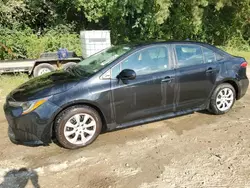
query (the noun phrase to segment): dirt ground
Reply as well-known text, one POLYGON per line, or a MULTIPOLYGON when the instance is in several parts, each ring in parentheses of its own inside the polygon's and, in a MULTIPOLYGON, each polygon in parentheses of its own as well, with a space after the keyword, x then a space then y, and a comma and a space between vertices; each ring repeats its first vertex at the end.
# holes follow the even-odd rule
POLYGON ((2 107, 4 99, 0 99, 0 187, 25 187, 26 183, 28 187, 38 187, 69 188, 73 187, 88 188, 135 188, 133 187, 146 188, 157 187, 161 188, 184 187, 192 188, 201 187, 230 187, 234 188, 243 187, 250 187, 250 93, 249 89, 247 95, 235 104, 234 108, 227 115, 216 116, 202 112, 196 113, 162 121, 108 133, 100 135, 96 141, 88 147, 76 150, 67 150, 59 147, 55 144, 45 147, 29 147, 14 145, 8 140, 7 133, 7 123, 3 114, 2 107))

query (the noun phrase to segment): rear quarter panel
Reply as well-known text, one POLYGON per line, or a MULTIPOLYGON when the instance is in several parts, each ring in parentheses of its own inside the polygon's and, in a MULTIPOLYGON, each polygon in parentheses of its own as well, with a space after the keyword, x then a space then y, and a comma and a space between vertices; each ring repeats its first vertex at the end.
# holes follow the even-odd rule
POLYGON ((245 93, 248 87, 249 82, 247 76, 247 72, 246 74, 247 69, 241 67, 241 63, 245 61, 245 59, 243 58, 237 57, 233 57, 225 60, 224 60, 220 75, 217 80, 217 84, 215 85, 218 85, 225 82, 230 82, 236 84, 233 86, 237 86, 236 93, 237 91, 237 99, 241 98, 245 93))

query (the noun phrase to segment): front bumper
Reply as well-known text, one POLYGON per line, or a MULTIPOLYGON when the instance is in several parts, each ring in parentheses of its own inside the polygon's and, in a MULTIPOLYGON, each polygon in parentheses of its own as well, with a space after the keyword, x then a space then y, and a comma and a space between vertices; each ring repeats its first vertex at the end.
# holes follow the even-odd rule
POLYGON ((53 121, 56 113, 60 108, 48 101, 36 109, 30 113, 25 115, 21 115, 22 109, 9 106, 7 101, 4 107, 5 115, 9 125, 8 130, 8 135, 10 139, 13 143, 18 144, 33 146, 38 145, 47 145, 52 142, 52 133, 53 121))

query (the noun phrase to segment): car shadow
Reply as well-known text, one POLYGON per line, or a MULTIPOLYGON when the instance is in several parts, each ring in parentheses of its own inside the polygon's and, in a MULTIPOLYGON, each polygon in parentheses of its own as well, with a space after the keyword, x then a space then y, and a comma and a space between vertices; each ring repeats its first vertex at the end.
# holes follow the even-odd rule
POLYGON ((138 126, 140 126, 148 124, 157 122, 164 121, 172 119, 179 117, 185 116, 196 113, 204 114, 210 116, 217 116, 207 110, 201 110, 199 111, 195 111, 197 112, 192 111, 184 114, 176 114, 175 116, 167 118, 165 118, 158 120, 154 120, 147 122, 143 122, 129 126, 123 127, 119 127, 119 128, 108 131, 105 131, 105 130, 100 133, 103 134, 104 134, 112 132, 120 131, 126 129, 132 128, 138 126))
MULTIPOLYGON (((167 120, 176 118, 177 117, 185 116, 196 113, 192 111, 185 114, 176 114, 175 116, 167 118, 165 118, 158 120, 154 120, 146 122, 141 122, 130 126, 120 127, 112 130, 102 129, 100 134, 104 134, 112 132, 121 131, 125 129, 127 129, 131 128, 148 124, 158 122, 167 120)), ((56 138, 55 132, 53 130, 51 141, 52 142, 45 145, 44 144, 38 145, 27 145, 25 146, 32 147, 42 147, 50 146, 52 143, 55 144, 61 148, 63 148, 65 149, 58 141, 56 138)), ((197 113, 209 115, 213 116, 215 115, 207 110, 200 110, 202 111, 197 111, 197 113)))
POLYGON ((202 111, 197 111, 197 113, 205 114, 210 115, 215 115, 207 110, 200 110, 202 111))
POLYGON ((111 130, 109 130, 101 132, 101 134, 104 134, 112 132, 120 131, 126 129, 133 128, 139 126, 145 125, 158 122, 163 121, 170 120, 168 119, 173 119, 177 117, 187 116, 188 115, 196 113, 194 112, 188 112, 185 114, 177 114, 174 116, 166 118, 158 119, 154 119, 156 120, 152 119, 152 120, 143 122, 143 121, 140 122, 132 125, 121 127, 111 130))
POLYGON ((40 188, 40 186, 38 182, 38 176, 37 172, 31 169, 23 168, 19 169, 13 169, 7 172, 4 177, 4 181, 0 184, 0 188, 25 188, 29 181, 30 180, 34 188, 40 188))

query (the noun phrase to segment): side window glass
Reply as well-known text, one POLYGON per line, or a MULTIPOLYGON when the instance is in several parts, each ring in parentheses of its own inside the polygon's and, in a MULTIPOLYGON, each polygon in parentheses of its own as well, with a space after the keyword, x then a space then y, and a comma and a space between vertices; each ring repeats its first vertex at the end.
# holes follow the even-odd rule
POLYGON ((205 63, 211 63, 216 61, 216 59, 214 51, 211 50, 207 48, 203 48, 203 52, 205 63))
POLYGON ((202 50, 200 46, 192 45, 176 45, 176 52, 178 63, 178 67, 184 67, 194 65, 203 64, 204 62, 202 50))
POLYGON ((216 60, 219 61, 224 59, 225 58, 221 55, 217 53, 216 54, 216 60))
POLYGON ((131 69, 135 71, 137 75, 143 75, 164 71, 169 69, 169 64, 168 47, 162 45, 160 46, 152 47, 144 49, 132 55, 123 61, 121 65, 122 66, 122 70, 127 69, 131 69))
POLYGON ((113 67, 111 71, 111 79, 116 79, 117 75, 121 72, 120 67, 120 63, 119 63, 113 67))

